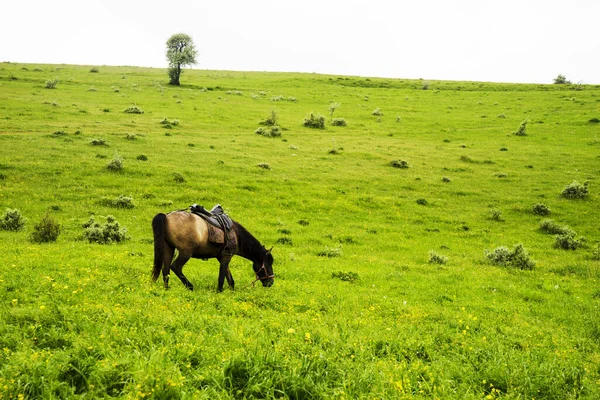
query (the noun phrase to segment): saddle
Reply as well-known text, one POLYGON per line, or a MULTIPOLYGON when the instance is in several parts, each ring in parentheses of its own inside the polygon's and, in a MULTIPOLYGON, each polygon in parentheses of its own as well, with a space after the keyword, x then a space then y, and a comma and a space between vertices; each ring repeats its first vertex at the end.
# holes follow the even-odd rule
POLYGON ((209 242, 223 245, 221 252, 228 249, 232 255, 237 247, 237 237, 232 229, 233 225, 233 221, 231 219, 224 211, 220 204, 215 205, 210 211, 206 210, 202 205, 194 204, 189 207, 191 213, 197 215, 207 222, 208 230, 208 238, 209 242))

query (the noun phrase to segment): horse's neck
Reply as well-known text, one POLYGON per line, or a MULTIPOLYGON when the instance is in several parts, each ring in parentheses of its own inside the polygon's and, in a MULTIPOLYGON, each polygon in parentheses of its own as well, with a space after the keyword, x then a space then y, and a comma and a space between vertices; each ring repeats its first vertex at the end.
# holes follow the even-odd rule
POLYGON ((247 259, 254 262, 260 262, 261 258, 261 250, 263 247, 257 239, 255 238, 244 228, 240 226, 238 229, 238 243, 239 247, 238 251, 238 255, 247 259))

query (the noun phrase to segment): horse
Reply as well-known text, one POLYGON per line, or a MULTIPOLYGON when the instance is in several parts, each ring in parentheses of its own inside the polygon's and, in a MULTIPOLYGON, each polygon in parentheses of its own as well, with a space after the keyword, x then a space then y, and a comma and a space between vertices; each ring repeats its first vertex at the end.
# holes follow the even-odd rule
POLYGON ((203 259, 216 258, 219 262, 218 291, 222 292, 225 277, 230 288, 234 289, 235 283, 228 265, 232 258, 236 254, 253 262, 253 268, 256 278, 254 282, 260 281, 264 287, 271 287, 274 282, 272 248, 268 250, 251 234, 240 224, 232 220, 232 226, 231 230, 235 236, 234 245, 230 246, 210 242, 208 232, 209 228, 206 221, 198 215, 182 210, 167 213, 159 213, 153 218, 152 223, 154 238, 154 263, 151 280, 156 281, 162 271, 165 290, 169 288, 169 276, 171 269, 187 289, 193 290, 193 285, 185 276, 182 271, 183 267, 190 258, 198 258, 203 259), (176 248, 179 256, 172 262, 176 248))

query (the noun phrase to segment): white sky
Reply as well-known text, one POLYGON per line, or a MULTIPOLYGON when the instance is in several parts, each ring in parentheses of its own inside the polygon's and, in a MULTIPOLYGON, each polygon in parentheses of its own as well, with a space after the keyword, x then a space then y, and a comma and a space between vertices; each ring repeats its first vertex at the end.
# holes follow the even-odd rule
POLYGON ((165 43, 171 34, 183 32, 192 37, 199 52, 197 69, 309 72, 380 77, 483 81, 549 83, 560 73, 573 82, 600 84, 600 0, 495 0, 386 0, 278 0, 147 1, 107 0, 16 0, 4 2, 0 8, 0 61, 64 64, 148 66, 166 68, 165 43))

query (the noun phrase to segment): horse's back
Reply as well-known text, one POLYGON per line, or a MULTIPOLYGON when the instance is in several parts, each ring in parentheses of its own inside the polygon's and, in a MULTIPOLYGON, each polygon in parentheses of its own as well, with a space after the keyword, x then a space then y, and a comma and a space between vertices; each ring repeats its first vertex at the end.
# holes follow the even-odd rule
POLYGON ((190 255, 212 248, 208 240, 208 227, 205 221, 201 218, 191 213, 183 211, 178 211, 167 214, 167 221, 166 238, 168 242, 181 251, 189 252, 190 255))

